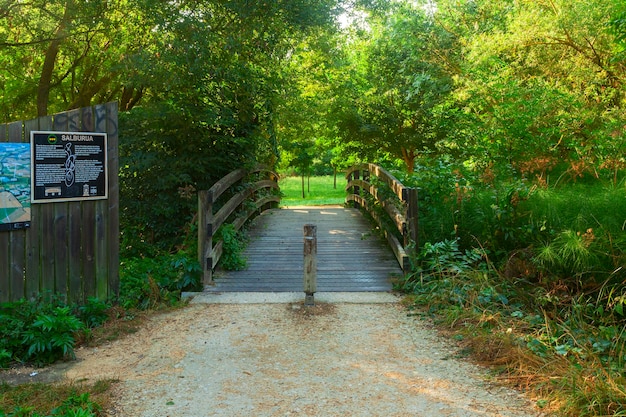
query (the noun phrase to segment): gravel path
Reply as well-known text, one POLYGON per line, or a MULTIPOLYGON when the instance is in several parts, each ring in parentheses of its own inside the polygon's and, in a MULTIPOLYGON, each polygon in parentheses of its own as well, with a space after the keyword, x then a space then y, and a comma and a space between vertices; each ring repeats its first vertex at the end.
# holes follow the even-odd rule
POLYGON ((372 303, 318 302, 315 307, 303 307, 300 302, 229 304, 208 304, 199 302, 179 311, 155 316, 137 333, 96 349, 82 349, 77 352, 79 360, 66 372, 67 378, 78 380, 117 377, 115 406, 108 412, 110 416, 140 417, 217 416, 453 416, 497 416, 526 417, 538 415, 520 394, 488 382, 486 371, 455 358, 455 349, 436 336, 426 323, 407 315, 403 307, 396 303, 372 303))

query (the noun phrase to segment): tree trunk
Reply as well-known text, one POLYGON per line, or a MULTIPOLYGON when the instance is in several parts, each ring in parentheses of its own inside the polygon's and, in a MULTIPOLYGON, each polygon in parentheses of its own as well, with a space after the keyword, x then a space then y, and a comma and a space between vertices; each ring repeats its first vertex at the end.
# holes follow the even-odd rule
POLYGON ((67 25, 71 19, 70 12, 73 7, 72 0, 67 0, 65 8, 64 15, 58 26, 46 52, 37 91, 37 107, 38 117, 46 116, 48 113, 48 105, 53 75, 57 57, 59 52, 60 46, 64 40, 64 36, 67 25))
POLYGON ((402 153, 402 157, 406 167, 407 171, 407 173, 412 174, 414 171, 415 158, 417 156, 415 151, 411 150, 407 150, 406 148, 401 149, 402 153))

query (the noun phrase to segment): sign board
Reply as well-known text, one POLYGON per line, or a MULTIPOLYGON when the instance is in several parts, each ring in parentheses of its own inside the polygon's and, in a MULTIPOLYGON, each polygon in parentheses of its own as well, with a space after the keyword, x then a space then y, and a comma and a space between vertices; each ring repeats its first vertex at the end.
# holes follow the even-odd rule
POLYGON ((32 160, 31 203, 37 203, 102 199, 108 198, 107 151, 107 133, 77 132, 54 132, 32 131, 31 136, 31 156, 32 160))
POLYGON ((0 231, 7 231, 25 228, 30 226, 31 214, 30 201, 30 162, 31 164, 30 145, 27 143, 0 143, 0 231))

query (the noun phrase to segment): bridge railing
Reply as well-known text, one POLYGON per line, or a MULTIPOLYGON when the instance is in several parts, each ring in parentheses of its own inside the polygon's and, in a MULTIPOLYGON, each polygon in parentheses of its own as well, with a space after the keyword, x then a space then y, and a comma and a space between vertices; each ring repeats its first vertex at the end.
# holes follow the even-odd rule
POLYGON ((355 166, 347 171, 346 178, 348 182, 346 188, 348 192, 346 202, 353 203, 354 207, 366 209, 379 226, 389 243, 401 267, 405 273, 410 272, 409 251, 417 248, 418 212, 418 206, 417 189, 404 186, 401 182, 386 170, 378 165, 368 163, 355 166), (402 242, 395 236, 400 234, 402 242), (388 187, 378 187, 381 183, 388 187))
POLYGON ((279 191, 277 174, 261 166, 251 170, 239 169, 228 174, 218 181, 208 190, 202 190, 198 192, 198 259, 203 269, 203 284, 208 285, 212 282, 213 272, 223 254, 223 241, 217 238, 219 229, 228 221, 237 232, 254 214, 258 214, 265 210, 276 206, 280 201, 280 194, 271 190, 279 191), (226 191, 230 198, 222 204, 220 198, 226 191))

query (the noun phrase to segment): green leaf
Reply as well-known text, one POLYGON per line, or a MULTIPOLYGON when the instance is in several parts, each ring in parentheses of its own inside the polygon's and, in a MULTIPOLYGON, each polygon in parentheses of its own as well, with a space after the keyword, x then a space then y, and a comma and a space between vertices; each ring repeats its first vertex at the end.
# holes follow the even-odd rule
POLYGON ((615 304, 614 309, 615 312, 621 316, 625 315, 624 314, 623 307, 624 306, 622 302, 618 302, 620 303, 615 304))

